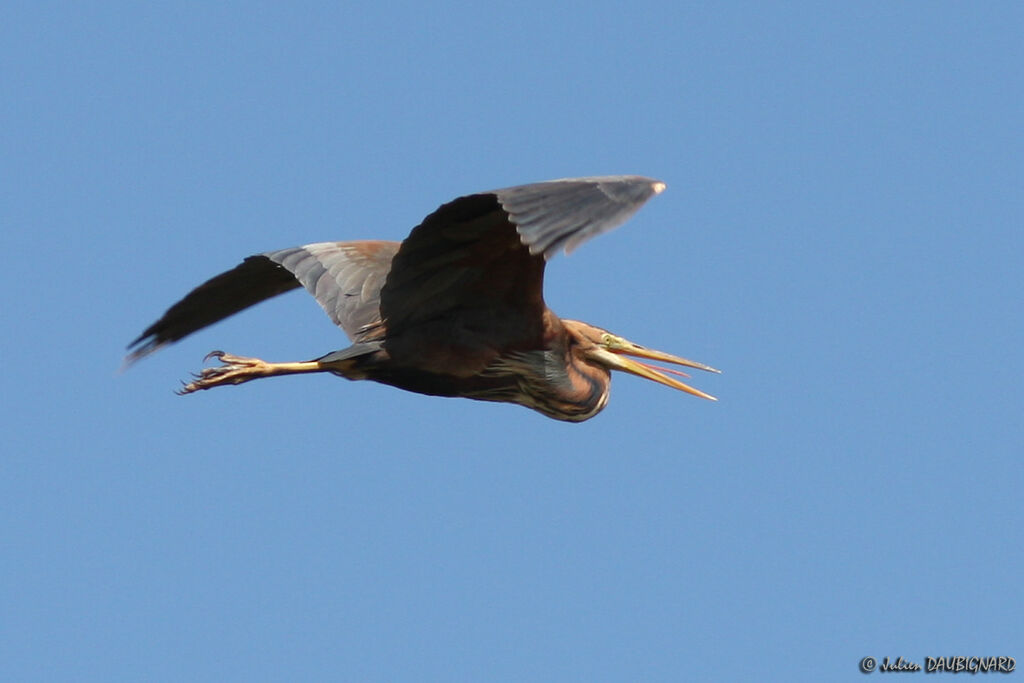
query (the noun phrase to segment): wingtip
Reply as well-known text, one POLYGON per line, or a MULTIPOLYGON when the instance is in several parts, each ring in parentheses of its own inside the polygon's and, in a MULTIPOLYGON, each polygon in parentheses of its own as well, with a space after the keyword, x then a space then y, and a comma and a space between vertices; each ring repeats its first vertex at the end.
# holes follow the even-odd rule
POLYGON ((146 337, 142 337, 132 342, 128 347, 129 350, 136 346, 138 347, 128 353, 124 358, 118 372, 122 373, 128 369, 138 361, 155 352, 167 344, 164 342, 158 342, 155 340, 143 341, 146 337), (138 345, 143 342, 141 346, 138 345))
POLYGON ((130 369, 140 357, 137 354, 134 353, 127 355, 123 358, 121 363, 116 372, 117 375, 121 375, 130 369))

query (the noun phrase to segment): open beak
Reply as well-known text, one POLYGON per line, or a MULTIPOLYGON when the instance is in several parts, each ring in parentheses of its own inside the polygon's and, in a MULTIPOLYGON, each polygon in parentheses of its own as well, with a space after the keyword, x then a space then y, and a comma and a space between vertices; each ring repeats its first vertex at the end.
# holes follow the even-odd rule
POLYGON ((705 399, 716 401, 715 397, 696 389, 665 374, 666 369, 661 369, 632 359, 626 356, 631 356, 684 366, 716 373, 720 371, 707 365, 659 351, 648 349, 606 332, 600 343, 587 352, 590 357, 608 368, 628 372, 705 399))

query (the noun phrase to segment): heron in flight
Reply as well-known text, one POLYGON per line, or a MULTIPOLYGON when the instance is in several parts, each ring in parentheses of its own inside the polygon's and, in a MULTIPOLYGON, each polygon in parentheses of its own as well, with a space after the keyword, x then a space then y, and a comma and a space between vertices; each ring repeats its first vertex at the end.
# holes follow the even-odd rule
POLYGON ((545 263, 561 249, 568 253, 587 239, 621 225, 666 184, 640 176, 609 176, 556 180, 466 195, 443 205, 416 227, 403 242, 383 241, 324 242, 258 254, 192 290, 130 344, 129 363, 261 301, 303 285, 353 344, 311 361, 274 363, 215 351, 208 355, 223 364, 204 369, 179 391, 183 394, 280 375, 327 372, 352 380, 372 380, 422 394, 521 404, 554 419, 579 422, 595 416, 608 402, 611 370, 625 371, 708 400, 715 398, 668 375, 685 373, 634 360, 639 357, 718 373, 707 365, 640 346, 606 330, 578 321, 561 319, 545 306, 542 289, 545 263))

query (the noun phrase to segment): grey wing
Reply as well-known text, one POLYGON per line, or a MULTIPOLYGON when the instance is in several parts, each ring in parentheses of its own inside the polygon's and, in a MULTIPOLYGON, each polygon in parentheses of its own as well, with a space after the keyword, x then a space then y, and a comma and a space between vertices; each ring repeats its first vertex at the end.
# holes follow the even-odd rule
POLYGON ((493 192, 532 254, 544 254, 545 259, 550 259, 561 249, 568 253, 590 238, 618 227, 631 217, 648 199, 664 190, 665 183, 650 178, 625 175, 562 179, 502 189, 493 192))
POLYGON ((363 328, 379 319, 379 290, 385 279, 398 246, 396 242, 365 241, 323 243, 265 253, 246 258, 242 264, 205 282, 169 308, 161 318, 150 326, 128 346, 133 349, 125 361, 131 363, 165 346, 273 296, 304 286, 317 300, 336 324, 354 341, 363 328))
POLYGON ((363 332, 380 320, 379 305, 380 291, 390 270, 392 260, 399 247, 399 243, 388 241, 360 241, 318 243, 266 253, 266 257, 287 269, 315 298, 335 324, 342 328, 352 341, 358 341, 363 332))

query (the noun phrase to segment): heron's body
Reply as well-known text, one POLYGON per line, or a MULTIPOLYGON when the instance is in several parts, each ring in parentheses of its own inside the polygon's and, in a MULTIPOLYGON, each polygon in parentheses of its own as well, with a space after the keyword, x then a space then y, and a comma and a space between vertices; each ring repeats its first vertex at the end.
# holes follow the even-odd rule
POLYGON ((708 366, 640 347, 594 326, 558 318, 544 303, 542 286, 545 261, 561 249, 570 250, 586 238, 618 226, 664 185, 635 175, 551 181, 462 197, 443 206, 424 220, 404 242, 370 241, 318 243, 249 257, 239 266, 204 283, 171 308, 135 341, 131 361, 267 298, 303 285, 350 338, 353 345, 310 362, 272 363, 215 352, 225 365, 204 370, 182 393, 282 374, 329 372, 351 379, 369 379, 418 393, 518 403, 557 419, 579 422, 595 415, 607 403, 611 369, 626 370, 709 399, 706 395, 621 354, 635 355, 711 370, 708 366))

